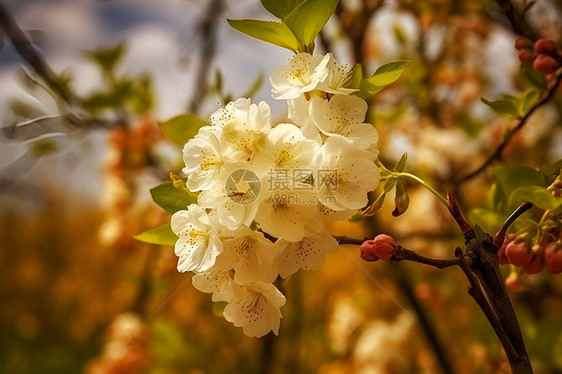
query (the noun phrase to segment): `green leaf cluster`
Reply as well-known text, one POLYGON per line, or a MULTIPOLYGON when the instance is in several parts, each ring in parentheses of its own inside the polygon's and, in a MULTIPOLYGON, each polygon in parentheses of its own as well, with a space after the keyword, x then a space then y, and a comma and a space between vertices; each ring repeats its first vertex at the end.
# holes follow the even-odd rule
POLYGON ((381 164, 379 165, 379 169, 381 177, 382 193, 366 208, 362 212, 363 216, 371 216, 377 213, 381 209, 387 194, 390 193, 393 188, 395 188, 395 199, 394 197, 395 208, 391 215, 396 217, 405 213, 409 205, 410 199, 407 191, 405 178, 401 174, 405 169, 407 158, 407 153, 404 153, 399 161, 394 168, 394 170, 389 170, 381 164))
MULTIPOLYGON (((189 205, 197 202, 197 195, 189 192, 186 188, 177 188, 172 181, 161 184, 151 189, 150 192, 153 201, 169 213, 172 214, 180 210, 185 210, 189 205)), ((152 244, 167 245, 173 246, 177 240, 177 236, 172 231, 170 223, 167 223, 134 236, 135 239, 152 244)))
MULTIPOLYGON (((562 159, 544 166, 539 170, 525 166, 499 166, 493 169, 496 181, 484 203, 479 207, 471 210, 470 217, 488 232, 495 232, 505 220, 509 214, 524 202, 531 202, 537 207, 545 210, 549 209, 556 213, 562 213, 562 199, 553 197, 551 193, 547 188, 559 173, 562 166, 562 159)), ((524 218, 515 222, 514 227, 518 229, 523 229, 522 225, 527 225, 529 220, 537 220, 531 214, 525 214, 524 218)))
POLYGON ((537 102, 539 95, 539 91, 534 89, 530 89, 518 96, 507 95, 503 95, 502 99, 491 101, 481 97, 481 101, 490 107, 493 111, 502 116, 510 118, 520 118, 537 102))
POLYGON ((200 128, 209 124, 208 122, 193 114, 184 114, 172 118, 159 124, 161 131, 171 140, 179 145, 183 146, 187 141, 195 136, 198 132, 200 128))
POLYGON ((290 50, 294 52, 306 52, 311 53, 314 49, 314 40, 333 14, 340 0, 260 0, 266 10, 281 21, 271 21, 248 19, 235 20, 229 19, 228 22, 232 27, 241 32, 258 39, 290 50))
POLYGON ((365 99, 377 93, 384 88, 397 80, 402 74, 404 72, 410 61, 408 60, 395 60, 387 63, 379 67, 371 77, 360 80, 359 91, 355 94, 358 96, 365 99))

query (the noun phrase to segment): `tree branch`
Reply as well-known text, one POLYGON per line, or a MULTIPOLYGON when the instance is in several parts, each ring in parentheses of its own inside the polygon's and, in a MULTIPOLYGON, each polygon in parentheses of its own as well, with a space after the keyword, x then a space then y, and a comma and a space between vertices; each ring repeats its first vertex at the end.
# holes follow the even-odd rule
POLYGON ((76 97, 62 88, 56 75, 47 63, 44 57, 38 49, 30 40, 16 23, 12 15, 4 1, 0 0, 0 29, 4 30, 7 37, 17 52, 23 59, 33 70, 38 75, 44 80, 49 87, 55 92, 66 102, 70 104, 76 101, 76 97))
POLYGON ((497 159, 501 159, 502 153, 515 133, 522 129, 532 114, 540 107, 548 102, 553 96, 559 85, 562 80, 562 72, 559 72, 554 82, 543 97, 532 107, 528 111, 520 120, 518 124, 509 132, 507 134, 504 140, 482 165, 475 170, 459 180, 460 183, 464 182, 474 177, 480 173, 494 161, 497 159))
POLYGON ((533 207, 533 204, 528 202, 523 203, 507 218, 493 238, 493 242, 495 247, 499 249, 502 245, 504 241, 506 232, 512 223, 524 213, 528 210, 533 207))
POLYGON ((512 4, 510 0, 496 0, 497 4, 501 7, 510 23, 511 27, 514 32, 519 35, 524 36, 532 40, 537 40, 537 36, 536 33, 527 22, 525 18, 525 9, 523 13, 519 13, 512 4))

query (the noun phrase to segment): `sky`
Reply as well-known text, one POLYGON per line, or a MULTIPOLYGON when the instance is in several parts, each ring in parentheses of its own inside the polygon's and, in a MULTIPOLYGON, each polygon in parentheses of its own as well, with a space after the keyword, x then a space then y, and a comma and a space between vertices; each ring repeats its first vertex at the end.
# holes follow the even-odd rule
MULTIPOLYGON (((210 0, 108 0, 104 1, 78 0, 12 0, 7 2, 21 28, 31 35, 43 52, 49 65, 57 72, 70 71, 75 78, 73 89, 78 95, 84 95, 100 87, 100 78, 93 66, 83 59, 84 51, 126 42, 127 52, 118 70, 132 74, 149 73, 156 88, 156 106, 154 114, 157 120, 165 120, 185 112, 194 92, 194 73, 197 69, 200 49, 198 25, 210 0)), ((100 166, 105 151, 104 134, 95 133, 84 137, 70 139, 62 150, 52 156, 44 157, 28 172, 15 176, 11 167, 25 152, 27 144, 8 142, 0 137, 0 175, 3 179, 14 179, 29 181, 33 184, 47 184, 57 188, 61 183, 66 188, 88 195, 93 200, 101 189, 100 166)), ((225 18, 271 18, 256 0, 227 0, 223 15, 217 19, 218 47, 211 73, 218 67, 223 72, 225 89, 236 97, 244 93, 261 71, 266 78, 276 66, 287 62, 292 53, 243 35, 229 27, 225 18)), ((17 98, 41 106, 48 104, 47 100, 38 101, 26 93, 18 79, 22 61, 10 44, 5 44, 0 51, 0 117, 4 127, 12 121, 6 108, 11 99, 17 98)), ((274 116, 283 115, 283 106, 271 99, 269 83, 267 79, 254 99, 258 101, 265 100, 271 104, 274 116)), ((216 99, 202 103, 199 113, 205 118, 220 107, 216 99)), ((6 193, 6 189, 0 189, 0 193, 6 193)))

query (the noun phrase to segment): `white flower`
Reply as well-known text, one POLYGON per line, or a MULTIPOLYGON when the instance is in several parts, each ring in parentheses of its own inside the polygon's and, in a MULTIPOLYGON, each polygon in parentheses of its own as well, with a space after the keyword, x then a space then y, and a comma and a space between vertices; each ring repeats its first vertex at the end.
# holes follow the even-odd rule
POLYGON ((311 118, 310 111, 310 105, 311 101, 309 101, 303 96, 294 99, 290 99, 287 101, 288 107, 288 117, 294 124, 300 128, 304 136, 309 139, 316 139, 319 135, 319 129, 314 123, 311 118))
POLYGON ((310 169, 312 165, 312 161, 314 154, 320 145, 318 142, 305 138, 299 128, 291 124, 279 124, 270 131, 264 143, 259 149, 253 161, 253 165, 258 172, 263 176, 269 171, 280 170, 287 170, 292 180, 294 169, 310 169))
POLYGON ((220 301, 224 301, 228 302, 240 296, 245 294, 241 286, 235 283, 233 279, 230 271, 221 269, 217 267, 214 267, 205 272, 196 274, 193 276, 192 281, 193 286, 200 291, 206 293, 212 293, 212 300, 215 302, 220 301))
POLYGON ((255 219, 263 230, 268 233, 277 238, 283 238, 290 241, 298 241, 305 235, 305 225, 318 214, 317 204, 311 204, 309 199, 315 197, 312 193, 305 191, 286 191, 275 190, 267 192, 259 206, 255 219))
POLYGON ((280 66, 274 69, 270 78, 270 81, 273 87, 272 92, 273 99, 295 99, 306 93, 316 90, 319 83, 327 79, 329 73, 327 67, 330 60, 329 55, 323 56, 313 56, 307 53, 299 53, 292 58, 287 66, 280 66))
POLYGON ((267 239, 260 231, 252 231, 248 226, 243 226, 238 231, 233 238, 224 241, 224 250, 217 260, 217 266, 221 268, 234 270, 234 280, 239 284, 246 284, 256 281, 273 282, 277 276, 277 271, 273 259, 273 243, 267 239))
POLYGON ((255 173, 248 169, 237 169, 217 181, 213 189, 202 191, 198 197, 198 204, 202 207, 215 210, 218 221, 221 225, 225 226, 232 230, 236 230, 243 225, 249 226, 254 219, 261 199, 261 183, 255 173))
POLYGON ((205 126, 200 129, 198 134, 187 142, 183 149, 183 157, 186 167, 182 169, 188 178, 186 185, 192 191, 197 191, 211 188, 225 165, 225 157, 226 153, 223 142, 220 139, 220 134, 217 130, 223 130, 209 126, 205 126))
POLYGON ((242 327, 245 335, 253 337, 261 337, 272 331, 277 335, 279 330, 281 315, 280 307, 284 305, 286 300, 282 293, 276 287, 269 283, 261 282, 256 282, 245 286, 246 294, 229 302, 225 308, 223 314, 226 320, 233 323, 237 327, 242 327))
POLYGON ((196 204, 191 204, 187 210, 182 210, 173 214, 171 220, 171 227, 173 231, 178 237, 175 246, 175 254, 179 257, 177 268, 179 272, 194 271, 204 272, 209 269, 215 264, 216 258, 222 251, 223 247, 216 224, 207 214, 203 208, 196 204))
POLYGON ((333 96, 329 101, 318 98, 311 99, 311 116, 312 120, 322 133, 329 136, 337 135, 352 139, 357 147, 364 149, 377 145, 378 137, 378 133, 372 125, 364 122, 368 107, 366 101, 356 96, 351 96, 338 94, 333 96))
POLYGON ((329 60, 326 66, 328 73, 325 79, 321 81, 316 88, 330 94, 343 94, 348 95, 357 90, 358 89, 346 88, 351 82, 351 73, 346 66, 339 65, 339 64, 330 52, 326 55, 329 59, 329 60))
POLYGON ((275 262, 278 267, 279 275, 283 278, 295 273, 300 269, 309 270, 316 270, 320 268, 324 261, 326 253, 336 252, 339 247, 338 242, 328 233, 323 228, 317 232, 313 231, 307 231, 301 240, 294 242, 288 241, 284 239, 278 239, 275 243, 275 262))
POLYGON ((335 94, 336 93, 348 94, 357 90, 346 87, 350 84, 350 75, 345 66, 342 66, 338 64, 330 52, 324 56, 313 56, 307 53, 299 53, 293 57, 287 66, 280 66, 273 70, 270 80, 273 87, 272 92, 273 99, 294 99, 306 94, 310 97, 314 91, 320 91, 314 93, 326 97, 322 92, 335 94))
POLYGON ((336 197, 334 202, 326 198, 323 202, 325 206, 334 210, 359 209, 365 206, 368 202, 367 193, 375 189, 379 182, 379 171, 372 159, 371 152, 357 147, 351 140, 338 136, 330 136, 322 146, 315 162, 319 171, 319 177, 316 181, 319 195, 336 197))
POLYGON ((250 161, 255 150, 255 143, 260 141, 271 129, 270 109, 267 103, 262 101, 258 105, 252 104, 250 99, 240 98, 234 102, 230 102, 226 107, 217 111, 210 116, 210 123, 223 129, 224 138, 228 143, 227 150, 228 156, 234 160, 250 161))

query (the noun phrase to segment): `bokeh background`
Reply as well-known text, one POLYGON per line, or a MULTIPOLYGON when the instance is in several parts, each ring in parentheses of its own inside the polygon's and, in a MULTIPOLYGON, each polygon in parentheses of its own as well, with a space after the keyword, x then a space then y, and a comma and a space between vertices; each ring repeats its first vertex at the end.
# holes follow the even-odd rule
MULTIPOLYGON (((286 120, 286 104, 271 99, 268 77, 275 66, 287 63, 292 53, 245 36, 229 28, 225 18, 272 19, 257 0, 3 0, 7 11, 41 52, 59 80, 61 90, 47 89, 2 31, 0 47, 0 116, 4 130, 0 138, 0 372, 7 373, 434 373, 442 371, 435 346, 456 373, 506 373, 510 370, 492 329, 467 292, 467 281, 457 269, 435 270, 416 263, 362 263, 356 247, 348 246, 329 256, 320 271, 299 273, 280 283, 287 298, 279 336, 251 339, 223 319, 209 297, 192 288, 190 275, 177 273, 173 248, 137 242, 131 236, 168 220, 170 216, 150 201, 149 188, 167 179, 169 172, 181 170, 181 148, 164 138, 157 124, 187 111, 205 118, 232 99, 247 95, 270 103, 275 123, 286 120), (53 128, 48 132, 12 133, 13 125, 39 118, 53 128), (69 113, 79 114, 83 122, 68 123, 69 113), (60 97, 70 91, 69 101, 60 97)), ((408 151, 408 170, 424 177, 440 190, 453 190, 466 213, 483 204, 495 178, 488 171, 460 186, 458 178, 478 166, 499 143, 513 121, 496 115, 479 98, 497 99, 502 93, 517 95, 530 87, 545 87, 544 78, 521 66, 513 45, 516 34, 496 1, 410 0, 343 0, 317 42, 317 52, 332 51, 340 63, 362 63, 367 74, 391 59, 407 58, 413 60, 402 78, 370 100, 369 119, 380 133, 381 160, 391 166, 408 151)), ((463 239, 446 212, 430 194, 411 186, 411 206, 405 215, 394 219, 390 200, 373 219, 354 219, 333 224, 332 234, 358 237, 389 232, 402 244, 429 256, 448 258, 463 239)), ((520 276, 521 289, 512 295, 536 373, 562 373, 562 277, 544 273, 520 276)), ((562 157, 561 95, 539 109, 506 151, 506 163, 538 166, 562 157)), ((538 35, 562 42, 561 1, 542 0, 527 10, 525 25, 538 35)), ((512 1, 517 10, 526 3, 512 1)))

